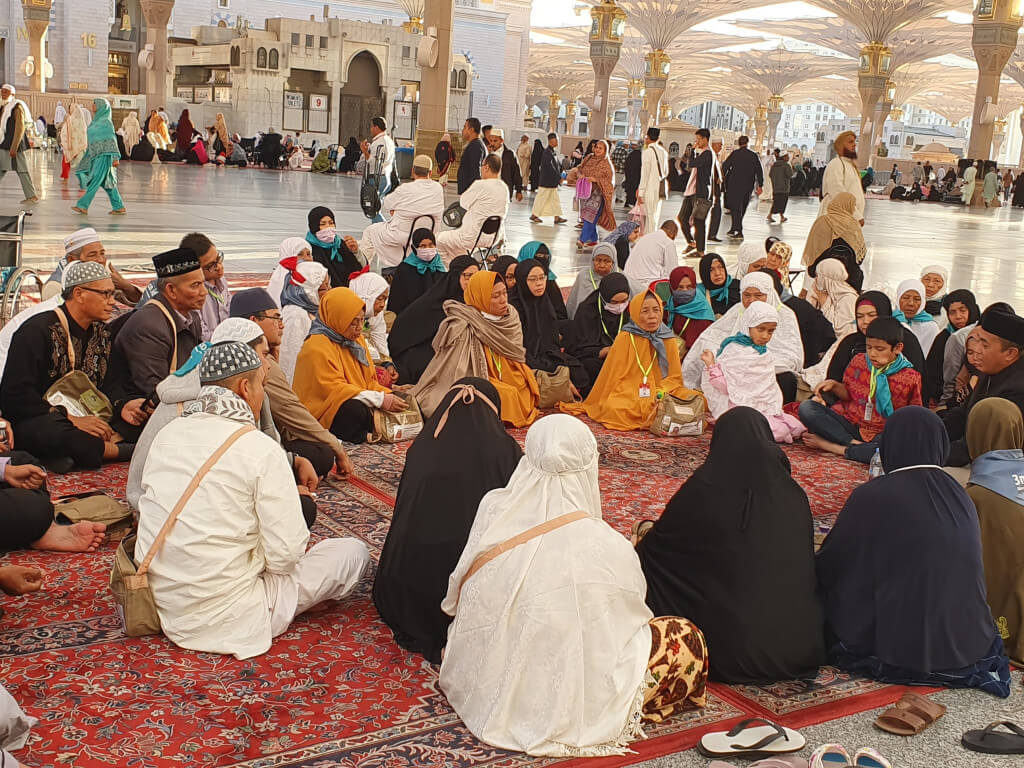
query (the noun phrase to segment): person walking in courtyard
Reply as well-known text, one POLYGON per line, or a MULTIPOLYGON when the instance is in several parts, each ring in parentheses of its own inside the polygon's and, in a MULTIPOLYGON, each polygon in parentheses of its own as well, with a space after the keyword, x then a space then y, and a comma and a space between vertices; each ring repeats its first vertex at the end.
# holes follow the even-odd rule
POLYGON ((558 195, 558 187, 562 183, 561 168, 557 153, 558 137, 556 133, 548 133, 548 145, 542 153, 538 178, 539 190, 534 202, 533 209, 530 220, 535 223, 541 223, 543 216, 553 215, 555 224, 565 223, 566 219, 562 217, 562 210, 558 195))
POLYGON ((641 175, 637 193, 637 202, 643 206, 646 217, 644 228, 645 233, 653 232, 659 226, 663 199, 662 194, 667 197, 667 192, 663 187, 669 171, 669 160, 667 152, 658 142, 660 135, 660 129, 652 127, 647 130, 641 162, 641 175))
POLYGON ((739 239, 743 237, 742 221, 752 192, 760 196, 764 182, 764 174, 757 154, 748 148, 749 140, 747 136, 739 136, 737 149, 733 150, 722 164, 722 170, 725 181, 725 207, 731 214, 732 226, 727 233, 729 237, 739 239))
POLYGON ((120 154, 111 117, 111 108, 107 99, 97 98, 94 101, 94 117, 88 128, 88 148, 79 162, 76 174, 84 192, 72 210, 81 214, 86 214, 93 199, 101 187, 106 191, 110 202, 112 215, 122 215, 127 212, 118 190, 116 170, 120 158, 120 154))
POLYGON ((822 179, 821 187, 822 197, 818 217, 825 216, 828 212, 829 202, 842 192, 848 192, 853 195, 855 202, 853 217, 862 227, 864 223, 864 196, 860 174, 855 162, 857 158, 856 135, 853 131, 844 131, 834 140, 834 148, 837 154, 826 166, 822 179))
POLYGON ((519 165, 520 173, 524 190, 529 186, 532 155, 533 148, 529 141, 529 137, 524 133, 521 137, 521 141, 516 150, 516 157, 519 165))
POLYGON ((0 151, 0 179, 12 170, 17 173, 25 196, 21 203, 33 203, 39 201, 28 167, 25 153, 29 148, 26 132, 26 123, 30 121, 30 112, 24 102, 15 98, 16 91, 13 85, 3 84, 0 89, 0 151))
POLYGON ((773 190, 772 207, 767 218, 767 223, 774 223, 774 215, 778 214, 781 222, 786 222, 785 213, 789 198, 791 182, 794 173, 787 153, 778 157, 769 172, 773 190))

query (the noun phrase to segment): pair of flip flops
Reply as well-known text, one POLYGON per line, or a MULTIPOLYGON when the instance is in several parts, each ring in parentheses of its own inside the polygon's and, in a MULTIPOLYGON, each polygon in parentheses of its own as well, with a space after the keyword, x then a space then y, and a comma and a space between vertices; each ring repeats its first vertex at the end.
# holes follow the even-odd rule
POLYGON ((946 713, 946 707, 919 694, 908 692, 901 697, 894 705, 878 716, 874 722, 875 726, 886 732, 902 736, 912 736, 920 733, 927 728, 946 713))
MULTIPOLYGON (((747 765, 746 768, 808 768, 808 763, 805 759, 795 756, 791 756, 772 757, 766 758, 747 765)), ((737 768, 734 764, 716 760, 708 764, 707 768, 737 768)))
POLYGON ((968 749, 976 752, 999 755, 1024 755, 1024 728, 1006 720, 992 723, 982 730, 970 730, 963 734, 961 741, 963 746, 968 749), (1001 726, 1010 732, 997 731, 1001 726))
POLYGON ((878 752, 870 748, 860 748, 852 758, 842 745, 836 744, 826 744, 817 748, 812 755, 809 764, 809 768, 892 768, 892 764, 878 752))
MULTIPOLYGON (((739 723, 727 732, 712 732, 704 735, 698 745, 698 752, 707 757, 741 757, 746 759, 763 758, 770 758, 788 753, 798 752, 806 746, 806 739, 798 732, 762 718, 750 718, 739 723)), ((769 768, 782 768, 774 765, 769 768)))

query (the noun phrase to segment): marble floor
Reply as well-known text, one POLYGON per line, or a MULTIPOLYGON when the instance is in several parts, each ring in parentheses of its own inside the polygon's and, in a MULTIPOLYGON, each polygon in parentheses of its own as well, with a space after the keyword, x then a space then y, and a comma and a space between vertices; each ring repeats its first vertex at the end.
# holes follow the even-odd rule
MULTIPOLYGON (((264 170, 122 163, 119 169, 121 191, 129 211, 125 217, 111 217, 105 195, 99 194, 87 218, 70 211, 78 196, 77 183, 59 179, 59 163, 55 155, 32 152, 32 172, 42 199, 26 227, 26 263, 46 271, 63 255, 62 237, 87 223, 103 233, 105 246, 118 266, 150 270, 148 256, 174 246, 184 232, 199 230, 209 235, 226 254, 229 271, 270 271, 281 239, 306 233, 306 212, 314 205, 326 205, 336 212, 340 232, 358 237, 368 223, 358 207, 359 178, 264 170)), ((977 211, 940 204, 867 200, 865 237, 869 245, 865 287, 887 287, 891 294, 900 280, 917 275, 924 264, 941 264, 950 270, 952 287, 973 289, 983 307, 994 300, 1007 300, 1024 311, 1024 268, 1018 266, 1017 238, 1021 236, 1024 210, 1007 207, 977 211)), ((507 247, 514 252, 525 241, 537 239, 547 242, 554 253, 553 267, 562 282, 570 285, 582 261, 573 245, 577 232, 571 223, 555 225, 548 220, 539 225, 529 222, 531 199, 528 195, 522 203, 512 203, 507 223, 507 247)), ((797 198, 790 201, 788 223, 769 225, 765 220, 768 204, 748 209, 744 225, 748 240, 775 235, 792 244, 797 262, 818 207, 817 200, 797 198)), ((20 208, 21 189, 11 173, 0 186, 0 212, 11 214, 20 208)), ((727 216, 719 232, 726 241, 715 246, 729 264, 734 263, 739 243, 723 237, 730 221, 727 216)), ((665 218, 676 213, 682 198, 675 192, 662 207, 665 218)), ((570 190, 561 190, 565 214, 572 219, 570 190)), ((614 212, 621 221, 626 213, 621 207, 614 212)), ((450 201, 455 197, 454 184, 448 186, 450 201)))

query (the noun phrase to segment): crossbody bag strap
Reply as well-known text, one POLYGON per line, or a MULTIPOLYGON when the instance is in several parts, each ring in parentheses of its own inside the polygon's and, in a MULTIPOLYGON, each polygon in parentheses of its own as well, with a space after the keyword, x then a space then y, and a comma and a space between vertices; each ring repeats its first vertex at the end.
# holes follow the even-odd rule
POLYGON ((177 338, 177 327, 175 322, 167 308, 159 301, 154 300, 151 303, 158 307, 168 321, 171 327, 173 348, 170 364, 170 369, 169 373, 172 374, 177 370, 177 353, 178 349, 177 338))
POLYGON ((59 307, 54 310, 63 328, 67 338, 67 349, 70 366, 70 370, 74 372, 76 365, 76 359, 71 337, 68 321, 63 311, 59 307))
POLYGON ((577 510, 552 519, 531 528, 492 547, 475 558, 460 583, 460 592, 466 581, 470 578, 485 565, 504 553, 509 551, 531 540, 575 521, 588 517, 587 513, 577 510))
POLYGON ((135 577, 144 579, 152 561, 160 549, 180 513, 209 471, 232 445, 246 433, 255 431, 255 426, 247 425, 240 428, 230 435, 227 439, 206 461, 191 480, 159 531, 143 561, 138 568, 135 577))

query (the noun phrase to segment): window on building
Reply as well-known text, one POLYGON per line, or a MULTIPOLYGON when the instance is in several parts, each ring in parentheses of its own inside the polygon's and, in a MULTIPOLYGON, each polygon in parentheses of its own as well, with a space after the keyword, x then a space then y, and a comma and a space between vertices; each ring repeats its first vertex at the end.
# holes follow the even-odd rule
POLYGON ((256 60, 256 68, 267 68, 268 61, 267 56, 267 50, 261 46, 257 51, 256 60))
POLYGON ((459 70, 458 75, 458 88, 462 90, 467 89, 467 70, 459 70))
POLYGON ((458 74, 457 69, 453 68, 450 74, 450 89, 456 89, 458 86, 458 74))
POLYGON ((314 41, 314 36, 308 33, 305 37, 305 48, 312 48, 314 41))
POLYGON ((411 56, 411 47, 406 45, 402 46, 401 56, 403 60, 408 60, 411 56))
POLYGON ((899 144, 899 134, 892 134, 889 138, 889 145, 894 146, 899 144))
POLYGON ((229 4, 229 0, 218 0, 218 7, 224 9, 230 8, 229 4))
POLYGON ((269 54, 269 69, 275 70, 279 69, 279 53, 277 49, 270 49, 269 54))
POLYGON ((240 48, 237 46, 232 46, 230 54, 230 66, 235 67, 240 67, 240 48))
POLYGON ((291 46, 298 47, 300 43, 300 33, 291 33, 291 46))
POLYGON ((319 36, 319 45, 320 49, 328 49, 328 36, 319 36))

